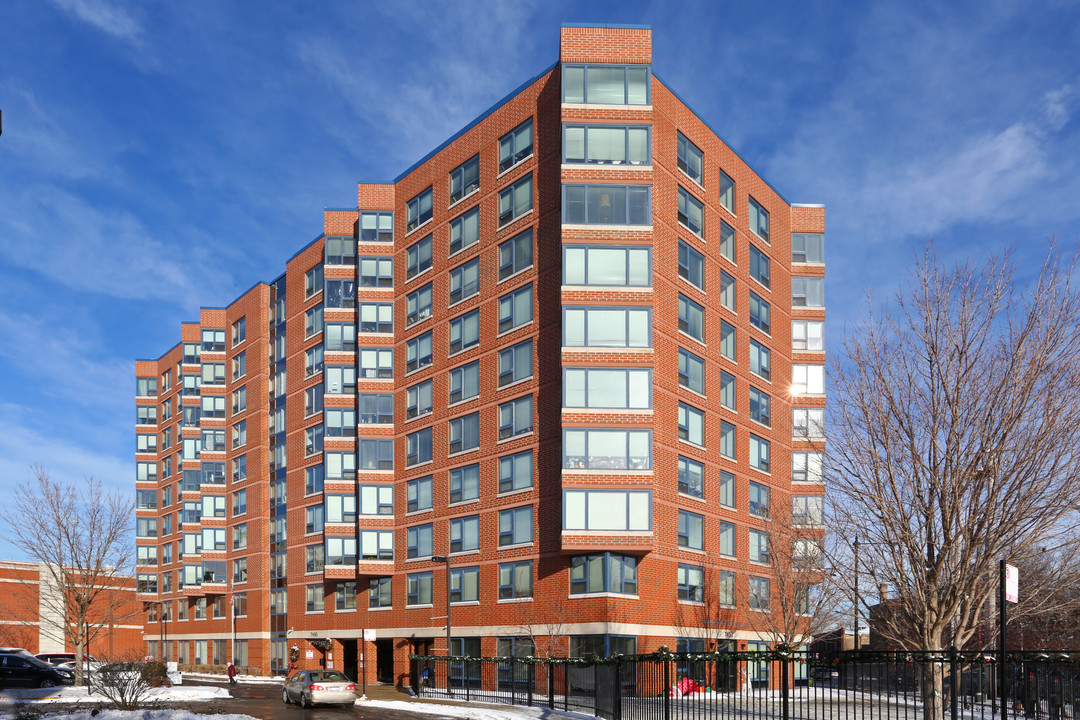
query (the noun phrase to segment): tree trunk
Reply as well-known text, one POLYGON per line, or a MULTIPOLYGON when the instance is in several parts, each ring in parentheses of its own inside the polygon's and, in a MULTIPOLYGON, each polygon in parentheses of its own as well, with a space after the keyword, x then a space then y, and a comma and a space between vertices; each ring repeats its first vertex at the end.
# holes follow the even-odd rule
POLYGON ((943 720, 945 709, 945 700, 943 692, 943 682, 945 671, 944 665, 940 662, 932 662, 925 665, 921 674, 921 691, 924 708, 923 714, 924 720, 943 720))
POLYGON ((75 661, 74 666, 75 678, 74 683, 76 687, 80 687, 84 685, 84 662, 83 658, 84 654, 83 648, 84 644, 82 635, 80 631, 76 636, 75 649, 75 661))

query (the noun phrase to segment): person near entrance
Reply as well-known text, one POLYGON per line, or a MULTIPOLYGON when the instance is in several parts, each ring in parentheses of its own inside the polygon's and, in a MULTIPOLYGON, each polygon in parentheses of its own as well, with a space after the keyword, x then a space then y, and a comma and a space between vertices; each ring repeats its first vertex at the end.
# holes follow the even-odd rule
POLYGON ((232 685, 238 684, 235 678, 237 672, 235 665, 235 661, 230 661, 227 670, 227 674, 229 678, 229 683, 232 685))

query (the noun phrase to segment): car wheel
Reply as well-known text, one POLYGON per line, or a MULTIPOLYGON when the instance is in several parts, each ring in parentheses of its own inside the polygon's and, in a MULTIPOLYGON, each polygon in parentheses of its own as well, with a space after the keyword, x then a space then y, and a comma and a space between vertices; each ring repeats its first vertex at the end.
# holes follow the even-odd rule
POLYGON ((283 688, 282 699, 285 704, 290 704, 291 700, 287 689, 283 688))
POLYGON ((40 680, 39 687, 42 688, 48 688, 55 687, 56 683, 54 680, 47 678, 40 680))
POLYGON ((300 706, 303 708, 309 708, 312 704, 305 693, 301 692, 300 699, 300 706))

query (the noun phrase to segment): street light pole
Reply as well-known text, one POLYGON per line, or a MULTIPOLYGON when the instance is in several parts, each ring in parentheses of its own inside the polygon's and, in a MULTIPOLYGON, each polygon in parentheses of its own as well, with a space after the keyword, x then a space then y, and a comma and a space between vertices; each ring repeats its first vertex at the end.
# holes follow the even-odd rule
POLYGON ((854 638, 853 649, 859 649, 859 573, 859 547, 860 543, 857 534, 854 540, 854 638))
POLYGON ((446 645, 447 667, 447 694, 452 695, 449 671, 449 659, 451 655, 451 598, 450 555, 445 556, 432 556, 432 561, 437 563, 441 562, 445 563, 445 585, 446 621, 446 645))

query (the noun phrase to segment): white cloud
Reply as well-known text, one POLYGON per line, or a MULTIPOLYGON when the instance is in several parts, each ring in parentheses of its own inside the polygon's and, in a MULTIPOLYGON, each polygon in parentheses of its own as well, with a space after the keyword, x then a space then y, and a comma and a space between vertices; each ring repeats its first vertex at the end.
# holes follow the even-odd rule
POLYGON ((89 24, 114 37, 136 45, 140 43, 143 30, 139 22, 124 9, 103 0, 52 0, 53 4, 69 15, 89 24))

